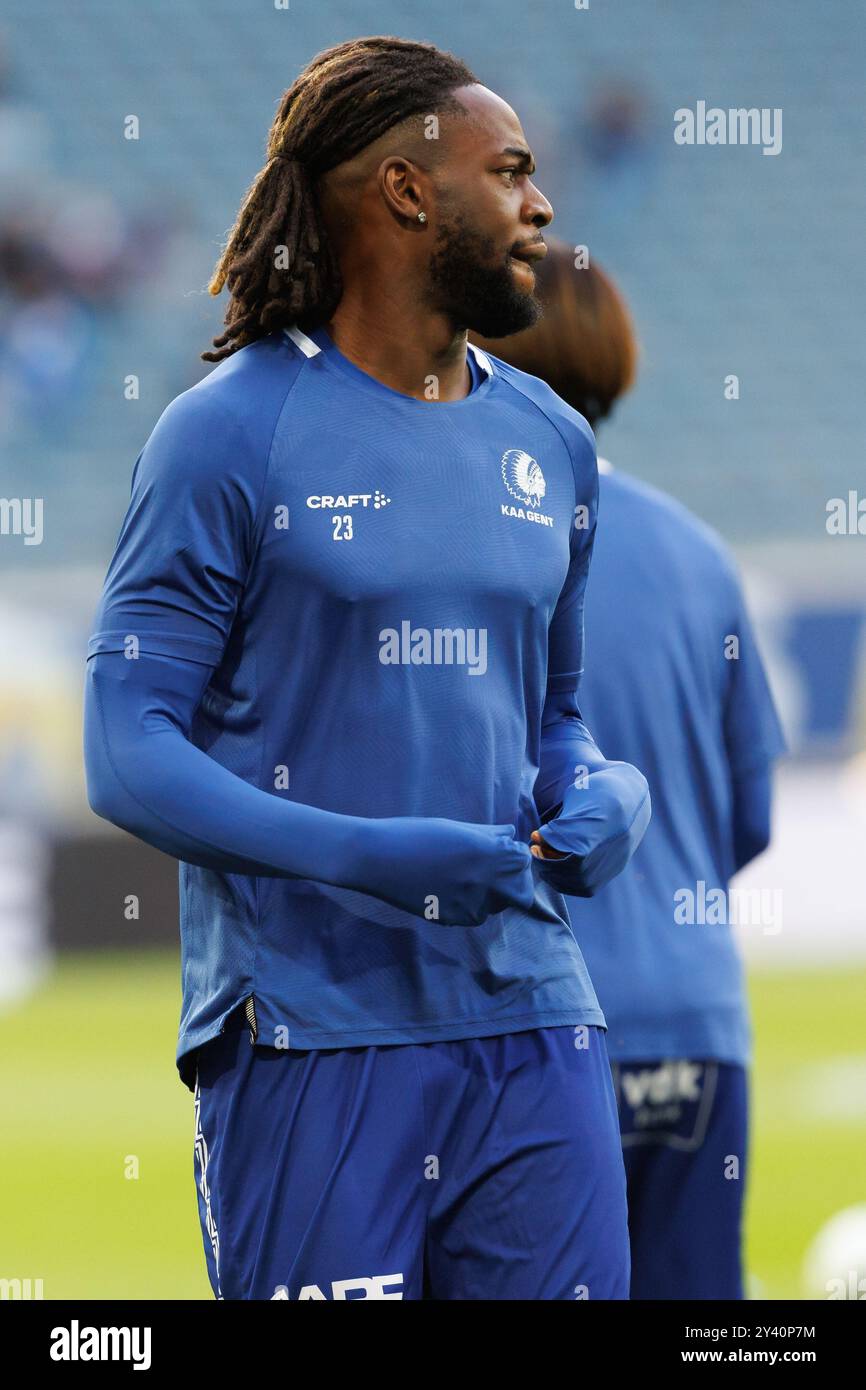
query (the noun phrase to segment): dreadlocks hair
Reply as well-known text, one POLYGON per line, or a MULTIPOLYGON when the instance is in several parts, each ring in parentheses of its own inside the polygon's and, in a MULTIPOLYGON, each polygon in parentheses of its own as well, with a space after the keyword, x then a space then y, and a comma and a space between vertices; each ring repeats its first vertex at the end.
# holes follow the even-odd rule
POLYGON ((308 328, 329 318, 342 294, 337 261, 322 226, 315 183, 325 173, 351 159, 401 121, 415 114, 431 114, 450 107, 455 89, 478 81, 463 61, 429 44, 381 36, 356 39, 327 49, 316 56, 282 97, 266 143, 266 162, 248 190, 208 287, 215 297, 227 283, 231 296, 225 315, 225 331, 213 340, 215 350, 201 353, 203 360, 217 362, 278 328, 298 323, 308 328))

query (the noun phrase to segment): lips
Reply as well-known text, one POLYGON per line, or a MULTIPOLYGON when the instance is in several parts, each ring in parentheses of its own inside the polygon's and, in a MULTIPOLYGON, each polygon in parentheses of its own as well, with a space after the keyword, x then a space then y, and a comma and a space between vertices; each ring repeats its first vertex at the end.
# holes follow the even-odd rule
POLYGON ((546 256, 548 248, 544 242, 531 243, 511 252, 511 258, 531 265, 541 260, 546 256))

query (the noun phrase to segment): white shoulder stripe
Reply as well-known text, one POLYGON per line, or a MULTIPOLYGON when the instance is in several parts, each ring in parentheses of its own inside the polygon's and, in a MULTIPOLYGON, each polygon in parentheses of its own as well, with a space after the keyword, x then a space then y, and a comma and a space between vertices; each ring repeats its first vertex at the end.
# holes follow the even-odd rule
POLYGON ((311 339, 295 326, 284 330, 285 336, 297 346, 307 358, 311 358, 319 354, 321 351, 320 347, 311 339))
MULTIPOLYGON (((297 346, 307 358, 312 358, 321 352, 320 347, 297 327, 293 326, 284 330, 285 336, 297 346)), ((472 344, 467 344, 475 357, 477 364, 486 375, 492 377, 494 373, 492 364, 486 354, 472 344)))
POLYGON ((485 374, 490 377, 494 377, 494 372, 492 364, 486 354, 473 344, 466 344, 472 352, 478 365, 485 374))

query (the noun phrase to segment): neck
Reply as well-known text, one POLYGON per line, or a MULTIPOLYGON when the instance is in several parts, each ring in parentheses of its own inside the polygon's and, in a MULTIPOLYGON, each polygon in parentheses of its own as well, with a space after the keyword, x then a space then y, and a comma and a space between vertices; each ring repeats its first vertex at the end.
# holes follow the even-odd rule
POLYGON ((467 363, 467 335, 465 331, 456 332, 443 316, 423 307, 418 296, 407 293, 410 287, 397 280, 389 284, 369 276, 363 280, 359 278, 346 288, 327 330, 337 347, 351 362, 389 388, 422 401, 447 402, 465 398, 471 389, 471 377, 467 363), (416 315, 405 307, 413 302, 419 304, 416 315))

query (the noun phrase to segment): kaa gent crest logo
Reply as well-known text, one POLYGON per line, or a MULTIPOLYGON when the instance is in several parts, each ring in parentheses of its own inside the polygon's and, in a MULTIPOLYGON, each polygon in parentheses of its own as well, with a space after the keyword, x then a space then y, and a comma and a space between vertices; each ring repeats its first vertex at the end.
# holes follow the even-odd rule
POLYGON ((551 526, 554 519, 538 511, 546 492, 546 482, 540 466, 536 460, 524 450, 510 449, 503 455, 501 463, 502 479, 510 495, 523 505, 517 507, 503 503, 501 507, 502 514, 551 526))

